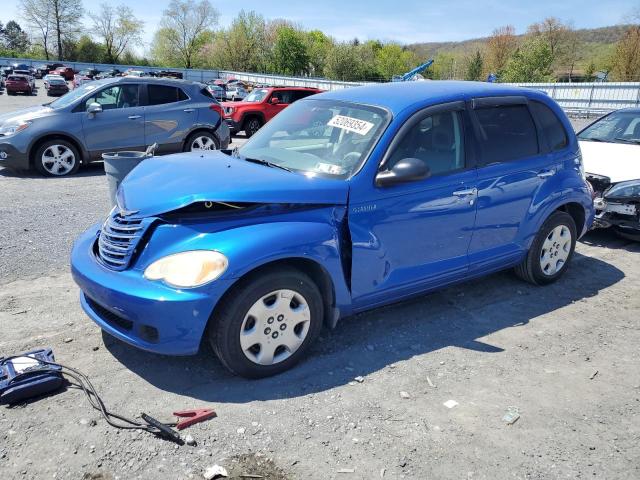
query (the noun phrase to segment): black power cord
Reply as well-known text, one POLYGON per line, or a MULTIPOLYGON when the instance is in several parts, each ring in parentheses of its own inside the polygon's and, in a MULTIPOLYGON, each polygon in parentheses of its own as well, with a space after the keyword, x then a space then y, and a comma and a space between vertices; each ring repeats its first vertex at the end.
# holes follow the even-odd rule
MULTIPOLYGON (((78 384, 72 384, 83 390, 90 404, 94 409, 99 411, 106 422, 113 427, 120 429, 133 430, 141 430, 172 441, 181 445, 185 444, 178 433, 171 428, 172 424, 163 423, 146 414, 142 413, 141 416, 146 423, 142 423, 116 413, 109 411, 93 385, 87 376, 78 370, 68 366, 55 362, 50 362, 34 356, 28 356, 29 359, 33 359, 39 363, 38 367, 34 366, 26 369, 12 379, 13 382, 36 373, 43 370, 42 365, 46 365, 60 368, 62 374, 75 380, 78 384), (121 421, 116 423, 115 419, 121 421)), ((0 366, 14 359, 21 358, 26 358, 24 354, 3 358, 0 362, 0 366)))

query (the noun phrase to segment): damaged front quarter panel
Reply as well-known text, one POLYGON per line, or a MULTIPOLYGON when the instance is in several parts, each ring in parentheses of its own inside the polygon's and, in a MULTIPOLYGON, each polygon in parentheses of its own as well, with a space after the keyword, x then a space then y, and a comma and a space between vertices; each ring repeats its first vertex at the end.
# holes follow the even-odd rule
MULTIPOLYGON (((321 267, 331 281, 333 292, 332 310, 328 323, 333 327, 338 318, 351 314, 351 299, 348 280, 350 268, 350 239, 344 232, 349 230, 346 223, 347 209, 344 205, 273 204, 212 201, 205 201, 192 204, 159 216, 153 232, 133 267, 142 271, 157 259, 172 254, 190 250, 217 250, 227 257, 229 266, 220 279, 234 281, 259 268, 274 262, 303 260, 314 262, 321 267)), ((201 288, 216 288, 216 281, 201 288)))

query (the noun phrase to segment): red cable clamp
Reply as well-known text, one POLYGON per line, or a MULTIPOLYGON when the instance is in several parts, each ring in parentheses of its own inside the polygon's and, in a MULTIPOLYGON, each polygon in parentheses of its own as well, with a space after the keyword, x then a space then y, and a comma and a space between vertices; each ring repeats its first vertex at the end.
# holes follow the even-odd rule
POLYGON ((215 417, 216 415, 215 411, 211 409, 205 408, 196 409, 173 412, 173 416, 182 417, 186 420, 181 420, 175 425, 178 430, 181 430, 192 425, 215 417))

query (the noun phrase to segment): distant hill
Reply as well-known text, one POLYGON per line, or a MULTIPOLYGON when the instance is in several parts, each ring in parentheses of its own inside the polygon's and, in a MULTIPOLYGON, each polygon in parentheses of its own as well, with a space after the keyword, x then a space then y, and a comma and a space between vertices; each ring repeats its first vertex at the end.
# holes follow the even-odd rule
MULTIPOLYGON (((406 47, 415 52, 421 57, 428 58, 437 56, 439 54, 467 54, 481 47, 488 41, 489 37, 485 37, 455 42, 439 42, 417 43, 411 44, 406 47)), ((617 42, 623 35, 629 25, 617 25, 612 26, 588 29, 577 29, 580 40, 586 44, 596 46, 611 45, 617 42)), ((519 35, 520 38, 525 35, 519 35)))

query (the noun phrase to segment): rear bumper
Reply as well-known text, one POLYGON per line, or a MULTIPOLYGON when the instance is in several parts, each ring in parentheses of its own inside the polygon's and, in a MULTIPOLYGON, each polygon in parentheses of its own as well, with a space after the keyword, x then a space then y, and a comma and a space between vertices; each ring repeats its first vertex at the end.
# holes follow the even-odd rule
POLYGON ((81 289, 80 302, 85 313, 102 329, 118 339, 143 350, 168 355, 188 355, 197 353, 210 316, 217 301, 230 284, 230 281, 217 281, 214 289, 210 288, 206 291, 195 289, 173 289, 161 283, 145 280, 142 272, 133 268, 123 271, 114 271, 100 265, 92 251, 100 224, 96 224, 79 237, 72 250, 71 263, 72 276, 81 289))
POLYGON ((0 139, 0 166, 5 167, 19 169, 29 169, 29 158, 27 152, 23 152, 21 151, 13 145, 5 142, 3 144, 0 139))

